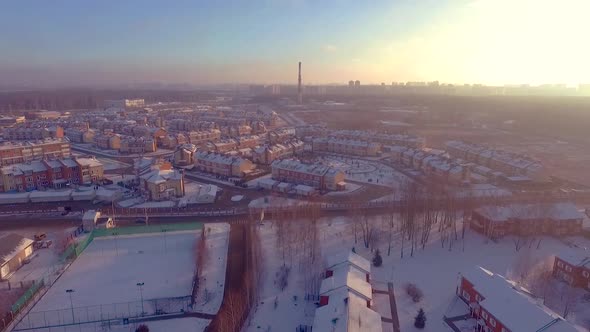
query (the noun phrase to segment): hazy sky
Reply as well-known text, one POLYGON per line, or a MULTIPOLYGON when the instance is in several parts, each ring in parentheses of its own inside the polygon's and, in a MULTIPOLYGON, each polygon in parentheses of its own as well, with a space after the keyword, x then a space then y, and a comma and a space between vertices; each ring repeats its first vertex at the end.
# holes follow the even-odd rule
POLYGON ((305 83, 344 83, 353 78, 369 83, 416 80, 438 80, 447 82, 516 83, 590 83, 590 0, 231 0, 176 0, 172 1, 136 0, 19 0, 2 2, 0 9, 0 84, 25 84, 60 85, 150 82, 228 83, 233 82, 297 82, 297 61, 303 61, 305 83))

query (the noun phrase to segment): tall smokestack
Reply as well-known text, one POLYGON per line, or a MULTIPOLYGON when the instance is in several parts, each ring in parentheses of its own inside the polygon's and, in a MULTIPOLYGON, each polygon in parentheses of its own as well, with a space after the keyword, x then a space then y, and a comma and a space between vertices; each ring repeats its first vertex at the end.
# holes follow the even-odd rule
POLYGON ((299 62, 298 67, 298 104, 302 104, 302 88, 301 84, 302 82, 301 71, 301 62, 299 62))

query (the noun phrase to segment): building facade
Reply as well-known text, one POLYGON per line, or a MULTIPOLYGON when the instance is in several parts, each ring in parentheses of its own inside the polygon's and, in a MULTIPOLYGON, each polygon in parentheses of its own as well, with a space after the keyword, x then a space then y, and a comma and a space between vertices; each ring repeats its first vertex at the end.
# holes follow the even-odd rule
POLYGON ((0 145, 0 166, 8 165, 26 162, 39 159, 48 158, 67 158, 71 156, 70 143, 67 139, 46 139, 32 142, 12 143, 5 143, 0 145))
POLYGON ((271 164, 272 172, 272 178, 277 181, 285 182, 289 183, 306 185, 322 191, 333 190, 345 190, 344 173, 331 167, 319 164, 306 164, 294 159, 284 159, 282 160, 276 160, 271 164))

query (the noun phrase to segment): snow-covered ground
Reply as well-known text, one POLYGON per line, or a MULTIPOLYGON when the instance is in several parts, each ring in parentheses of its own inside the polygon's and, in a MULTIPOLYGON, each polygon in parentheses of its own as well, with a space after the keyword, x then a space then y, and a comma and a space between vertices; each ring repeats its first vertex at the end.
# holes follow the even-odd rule
POLYGON ((227 255, 229 240, 229 224, 222 223, 218 224, 205 224, 207 252, 208 257, 206 258, 195 305, 192 310, 199 312, 213 314, 217 313, 221 305, 223 299, 225 280, 225 276, 227 261, 227 255))
MULTIPOLYGON (((53 317, 51 323, 71 322, 71 315, 66 315, 73 305, 77 322, 87 317, 121 317, 143 311, 151 312, 152 299, 158 299, 190 296, 195 268, 195 247, 197 231, 157 234, 96 238, 47 292, 33 308, 22 324, 29 324, 28 317, 37 326, 41 325, 48 319, 44 316, 53 317), (58 310, 44 315, 42 311, 58 310), (141 300, 142 296, 145 301, 145 309, 141 300), (144 283, 141 288, 136 284, 144 283), (70 294, 65 290, 73 290, 70 294)), ((178 305, 175 301, 169 308, 178 305)))
MULTIPOLYGON (((448 242, 443 248, 438 228, 434 227, 425 249, 417 248, 411 258, 409 244, 405 240, 404 257, 400 257, 401 241, 399 237, 394 235, 392 250, 388 256, 388 229, 386 225, 387 217, 374 216, 374 224, 380 227, 378 243, 374 248, 381 250, 383 261, 382 267, 372 267, 371 277, 374 290, 387 290, 386 282, 393 281, 399 318, 402 331, 417 331, 413 325, 415 317, 420 307, 426 311, 427 320, 425 332, 444 332, 451 331, 442 319, 445 314, 449 316, 458 315, 456 289, 459 273, 478 265, 500 274, 510 277, 515 274, 514 267, 525 258, 534 263, 540 263, 569 248, 565 241, 549 237, 538 237, 532 246, 523 248, 516 252, 514 238, 507 237, 495 242, 489 240, 477 233, 467 229, 463 240, 459 231, 458 238, 449 250, 448 242), (405 294, 404 285, 408 283, 414 283, 423 291, 424 296, 420 303, 416 304, 405 294)), ((314 313, 314 302, 303 300, 306 292, 305 275, 306 268, 301 266, 296 259, 285 261, 291 266, 288 286, 282 292, 276 284, 276 274, 283 263, 282 255, 277 242, 277 224, 267 220, 259 229, 263 255, 264 274, 265 278, 258 308, 252 312, 243 331, 276 330, 293 330, 300 325, 312 325, 314 313)), ((352 225, 347 217, 333 217, 320 220, 318 224, 318 242, 323 258, 354 248, 357 253, 369 259, 373 256, 370 250, 364 248, 360 226, 358 232, 358 240, 355 244, 352 225)), ((385 318, 391 317, 387 296, 375 295, 375 309, 385 318)), ((583 309, 578 307, 579 315, 573 314, 567 318, 581 323, 590 316, 583 309)), ((295 221, 289 233, 297 238, 298 228, 302 223, 295 221)), ((581 246, 590 247, 590 241, 582 238, 572 238, 581 246)), ((391 324, 383 323, 384 331, 393 331, 391 324)), ((290 250, 295 257, 301 254, 296 250, 290 250)))
POLYGON ((345 172, 346 180, 350 180, 360 182, 369 183, 391 187, 398 187, 405 181, 409 180, 405 175, 388 166, 384 165, 377 161, 371 161, 349 157, 331 156, 322 156, 317 159, 327 165, 332 166, 345 172))
POLYGON ((125 325, 121 323, 106 326, 99 323, 95 323, 58 327, 54 327, 50 329, 40 329, 34 330, 40 332, 95 332, 99 331, 126 332, 133 332, 142 324, 148 326, 150 332, 160 332, 183 331, 199 332, 204 330, 209 324, 210 320, 191 317, 187 318, 167 319, 164 320, 152 321, 138 323, 131 323, 125 325))

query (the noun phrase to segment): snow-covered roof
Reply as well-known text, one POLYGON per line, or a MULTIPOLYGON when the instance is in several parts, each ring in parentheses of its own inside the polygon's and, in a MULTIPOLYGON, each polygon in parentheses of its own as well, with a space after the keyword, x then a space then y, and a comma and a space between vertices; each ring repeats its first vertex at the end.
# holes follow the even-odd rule
POLYGON ((475 211, 479 214, 493 221, 500 222, 506 221, 510 219, 517 219, 530 220, 545 219, 549 218, 557 221, 580 220, 584 219, 583 213, 579 212, 575 204, 568 202, 559 202, 561 203, 543 204, 513 204, 506 206, 488 206, 476 209, 475 211))
POLYGON ((310 186, 298 184, 299 185, 296 185, 294 189, 299 192, 304 192, 311 193, 316 191, 316 189, 310 186))
POLYGON ((361 256, 349 250, 348 252, 330 256, 326 259, 327 263, 327 269, 330 269, 340 265, 353 265, 358 269, 366 273, 370 273, 371 265, 369 261, 361 256))
POLYGON ((94 158, 76 158, 76 162, 81 166, 96 167, 102 166, 102 163, 96 159, 94 158))
POLYGON ((178 180, 182 179, 182 174, 180 171, 171 169, 165 170, 156 169, 149 172, 145 174, 141 175, 141 178, 147 182, 157 184, 163 183, 169 181, 178 180))
POLYGON ((500 275, 491 272, 480 267, 476 267, 462 274, 463 277, 473 284, 475 290, 485 298, 478 303, 507 328, 512 331, 524 331, 575 332, 577 329, 551 310, 541 304, 537 303, 513 282, 500 275))
POLYGON ((24 237, 18 234, 12 233, 0 237, 0 266, 8 262, 23 250, 31 245, 34 241, 30 239, 24 237))
POLYGON ((322 280, 320 288, 320 295, 329 295, 333 292, 343 288, 356 293, 358 295, 368 300, 372 299, 372 288, 369 282, 367 282, 366 273, 357 269, 355 266, 340 266, 332 270, 333 274, 332 276, 322 280))
POLYGON ((60 161, 64 166, 72 168, 78 167, 78 165, 73 159, 69 158, 63 158, 65 159, 60 159, 60 161))
POLYGON ((382 332, 382 327, 381 316, 376 312, 367 307, 366 301, 362 298, 349 291, 343 289, 331 295, 327 304, 316 309, 313 325, 313 332, 382 332))

